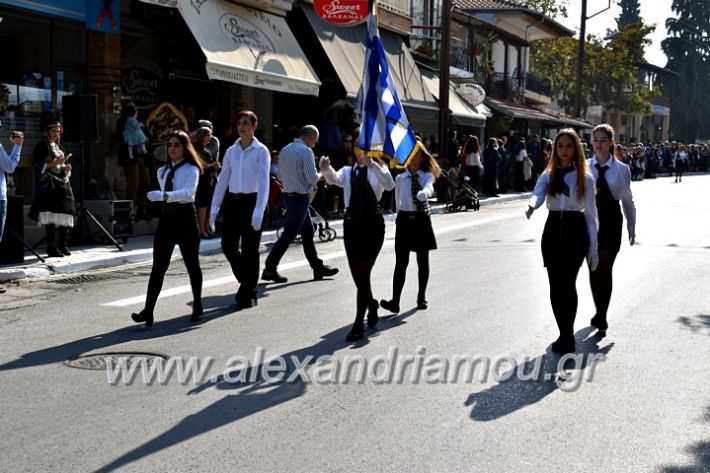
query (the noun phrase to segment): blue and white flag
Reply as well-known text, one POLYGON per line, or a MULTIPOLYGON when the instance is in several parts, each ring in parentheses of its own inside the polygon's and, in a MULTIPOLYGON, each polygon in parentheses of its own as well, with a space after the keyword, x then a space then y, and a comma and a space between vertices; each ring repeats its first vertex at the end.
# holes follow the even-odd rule
POLYGON ((390 158, 390 167, 405 167, 417 151, 417 142, 399 99, 389 68, 385 52, 378 31, 376 8, 374 1, 368 22, 368 37, 366 45, 366 53, 364 79, 359 98, 361 110, 360 115, 361 124, 359 139, 359 147, 369 156, 390 158))

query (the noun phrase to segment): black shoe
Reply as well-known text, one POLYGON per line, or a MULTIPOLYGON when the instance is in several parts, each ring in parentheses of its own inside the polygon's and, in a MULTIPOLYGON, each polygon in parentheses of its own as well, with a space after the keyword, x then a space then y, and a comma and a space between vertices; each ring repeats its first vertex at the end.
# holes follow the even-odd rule
POLYGON ((237 308, 237 310, 240 310, 247 309, 255 307, 257 303, 255 298, 248 298, 248 299, 240 297, 238 294, 236 297, 235 295, 235 300, 237 308))
POLYGON ((326 277, 330 277, 335 275, 340 271, 336 268, 330 267, 331 266, 324 265, 322 268, 313 270, 314 280, 320 280, 326 277))
POLYGON ((139 313, 133 313, 131 316, 132 320, 137 323, 145 323, 145 327, 151 327, 154 321, 154 317, 152 313, 146 314, 144 310, 139 313))
POLYGON ((275 270, 271 271, 266 269, 262 273, 261 278, 262 280, 271 281, 278 283, 285 283, 289 280, 287 278, 282 276, 275 270))
POLYGON ((57 248, 59 252, 60 252, 65 256, 69 256, 72 254, 66 246, 65 247, 61 247, 57 248))
POLYGON ((368 310, 367 317, 367 322, 368 328, 375 328, 379 321, 378 311, 379 305, 377 301, 373 300, 368 310))
POLYGON ((590 325, 594 327, 599 331, 606 331, 608 328, 608 324, 606 320, 601 318, 597 315, 595 315, 590 321, 590 325))
POLYGON ((47 246, 47 256, 50 257, 63 257, 64 255, 57 247, 52 245, 53 246, 47 246))
POLYGON ((426 300, 422 300, 417 302, 417 309, 420 310, 425 310, 428 308, 428 304, 426 300))
POLYGON ((394 303, 393 301, 381 300, 380 302, 380 306, 386 310, 395 314, 400 312, 400 310, 399 305, 394 303))
POLYGON ((194 304, 192 314, 190 318, 191 321, 197 321, 201 320, 203 313, 203 308, 201 303, 197 304, 194 304))
POLYGON ((364 338, 364 327, 362 323, 355 323, 346 337, 346 341, 351 342, 360 340, 364 338))
POLYGON ((552 351, 561 354, 572 353, 576 352, 575 341, 573 337, 559 337, 556 341, 552 343, 551 348, 552 351))

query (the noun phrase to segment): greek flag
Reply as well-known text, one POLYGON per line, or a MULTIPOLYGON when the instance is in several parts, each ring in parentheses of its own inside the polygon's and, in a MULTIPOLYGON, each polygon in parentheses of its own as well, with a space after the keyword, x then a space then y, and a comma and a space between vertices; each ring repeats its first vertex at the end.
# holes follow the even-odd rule
POLYGON ((367 155, 385 158, 390 158, 390 167, 405 167, 417 151, 417 141, 405 114, 389 71, 386 55, 379 35, 375 2, 374 1, 368 21, 368 34, 363 85, 358 97, 361 123, 359 141, 359 146, 367 155))

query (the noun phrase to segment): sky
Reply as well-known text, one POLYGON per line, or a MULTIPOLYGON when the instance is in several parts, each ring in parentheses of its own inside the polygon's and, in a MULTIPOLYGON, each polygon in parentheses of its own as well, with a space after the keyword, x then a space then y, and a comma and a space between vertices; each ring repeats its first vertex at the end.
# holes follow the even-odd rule
MULTIPOLYGON (((665 22, 668 17, 675 16, 671 9, 672 0, 640 0, 641 17, 648 24, 656 24, 656 30, 650 37, 654 43, 645 49, 645 57, 648 62, 662 67, 666 66, 667 58, 661 49, 661 42, 666 36, 665 22)), ((593 34, 604 37, 607 29, 616 30, 616 19, 622 11, 616 0, 611 0, 611 7, 612 8, 586 21, 587 34, 593 34)), ((578 33, 580 24, 581 10, 581 0, 567 0, 568 17, 559 22, 578 33)), ((587 0, 587 17, 607 7, 610 0, 587 0)))

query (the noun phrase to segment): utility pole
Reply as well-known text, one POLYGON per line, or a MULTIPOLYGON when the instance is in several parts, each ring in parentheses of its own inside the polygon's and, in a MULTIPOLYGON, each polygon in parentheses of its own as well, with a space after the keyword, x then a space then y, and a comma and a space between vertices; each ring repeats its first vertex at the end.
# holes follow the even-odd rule
POLYGON ((587 0, 582 0, 581 15, 580 32, 578 56, 577 71, 575 95, 575 104, 574 113, 576 117, 581 117, 582 101, 582 96, 583 66, 585 55, 585 53, 586 20, 590 19, 611 8, 611 0, 608 0, 608 6, 605 8, 590 16, 587 16, 587 0))
POLYGON ((449 145, 448 141, 449 133, 449 78, 450 56, 451 18, 452 0, 442 0, 441 27, 441 41, 439 55, 439 63, 440 67, 439 76, 439 133, 440 137, 439 146, 439 159, 446 163, 448 162, 449 154, 449 145))

